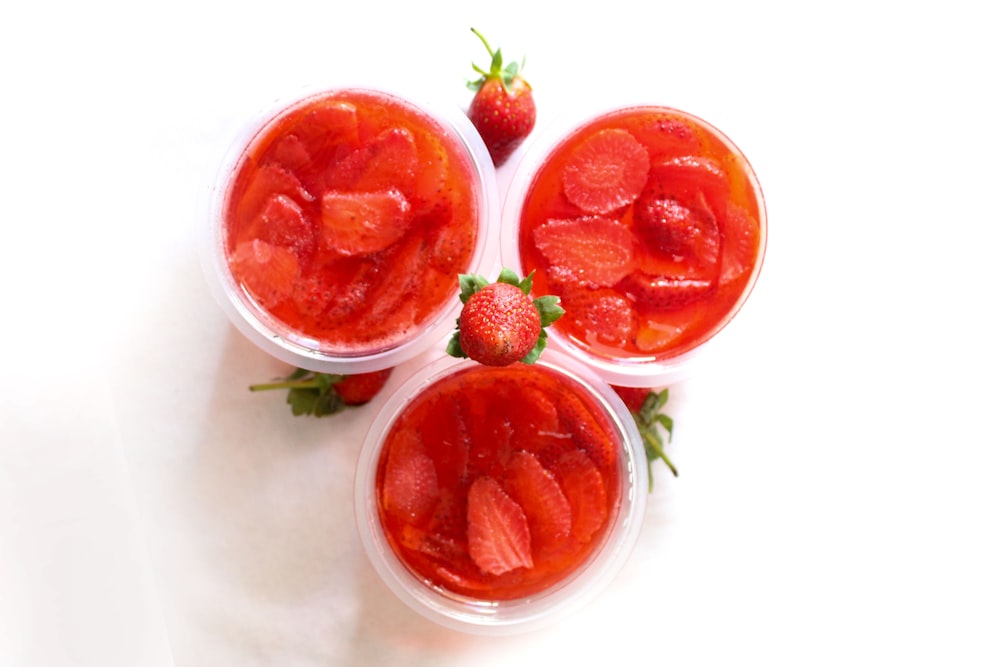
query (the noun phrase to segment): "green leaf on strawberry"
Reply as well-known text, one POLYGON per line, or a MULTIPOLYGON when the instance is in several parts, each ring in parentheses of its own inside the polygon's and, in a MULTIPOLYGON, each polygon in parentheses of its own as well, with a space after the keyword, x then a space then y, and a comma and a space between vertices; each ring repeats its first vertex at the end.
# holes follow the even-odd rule
POLYGON ((533 272, 524 278, 505 267, 493 284, 480 275, 464 274, 459 276, 460 296, 463 308, 457 322, 457 329, 449 340, 446 349, 449 355, 460 358, 470 358, 485 365, 504 366, 516 362, 531 364, 537 361, 547 344, 546 328, 565 313, 556 296, 548 295, 532 299, 530 295, 533 282, 533 272))

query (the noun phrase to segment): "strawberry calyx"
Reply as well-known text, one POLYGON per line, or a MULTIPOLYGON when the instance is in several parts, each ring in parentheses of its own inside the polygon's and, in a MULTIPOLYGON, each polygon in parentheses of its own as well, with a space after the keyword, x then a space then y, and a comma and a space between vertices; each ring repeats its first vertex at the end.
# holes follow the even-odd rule
POLYGON ((668 444, 672 439, 674 422, 672 418, 661 412, 669 399, 669 388, 657 392, 647 389, 613 386, 614 391, 620 396, 633 417, 644 445, 649 473, 649 491, 653 491, 653 461, 662 460, 676 478, 679 474, 677 469, 666 453, 662 430, 666 432, 668 444))
POLYGON ((530 85, 519 75, 524 67, 525 58, 520 63, 514 61, 504 64, 500 47, 494 50, 484 36, 475 28, 471 28, 472 32, 481 40, 490 55, 491 61, 489 70, 485 70, 473 62, 472 67, 481 77, 467 83, 468 88, 475 92, 479 90, 487 80, 499 80, 505 91, 510 94, 513 81, 520 77, 522 82, 530 89, 530 85))
MULTIPOLYGON (((561 317, 565 313, 558 296, 547 295, 531 299, 530 295, 532 287, 534 271, 522 279, 512 270, 503 268, 494 284, 479 274, 459 274, 460 298, 463 305, 463 311, 456 323, 456 328, 448 342, 446 350, 449 355, 459 358, 472 358, 476 361, 490 365, 505 365, 518 361, 527 364, 533 364, 541 355, 547 344, 547 335, 546 328, 561 317), (537 337, 529 342, 530 346, 525 354, 501 363, 496 363, 476 353, 470 354, 462 340, 464 335, 467 342, 471 337, 494 336, 516 338, 518 332, 510 331, 470 331, 463 328, 463 315, 467 314, 472 307, 470 303, 474 296, 495 285, 508 285, 519 289, 537 313, 538 329, 537 337)), ((519 326, 520 322, 500 318, 496 325, 512 328, 519 326)))
POLYGON ((342 411, 346 408, 360 406, 370 401, 382 389, 391 373, 392 369, 350 375, 315 372, 297 367, 291 374, 274 382, 253 384, 248 389, 253 392, 276 390, 288 390, 287 401, 294 416, 310 415, 317 417, 332 415, 342 411))

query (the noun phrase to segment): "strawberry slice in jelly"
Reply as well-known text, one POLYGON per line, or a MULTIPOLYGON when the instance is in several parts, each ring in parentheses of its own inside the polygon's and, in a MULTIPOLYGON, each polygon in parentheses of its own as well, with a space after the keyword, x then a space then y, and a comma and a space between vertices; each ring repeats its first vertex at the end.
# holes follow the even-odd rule
POLYGON ((388 453, 384 473, 381 495, 382 505, 387 513, 400 520, 411 522, 423 520, 436 507, 439 495, 438 482, 434 463, 423 451, 419 436, 414 433, 407 433, 404 437, 396 441, 388 453))
POLYGON ((569 503, 551 472, 545 468, 533 454, 523 451, 518 451, 511 456, 505 472, 503 487, 512 499, 522 507, 527 519, 533 542, 540 547, 562 539, 569 535, 572 522, 571 508, 569 503))
POLYGON ((383 250, 402 238, 408 228, 410 207, 408 201, 397 189, 370 192, 330 191, 323 196, 321 214, 320 237, 321 248, 343 256, 363 255, 383 250))
POLYGON ((729 197, 729 185, 728 176, 720 164, 711 158, 702 156, 681 156, 659 161, 650 168, 646 191, 660 198, 672 198, 687 206, 706 206, 717 216, 723 214, 729 197))
POLYGON ((651 162, 659 159, 701 154, 704 148, 702 139, 698 131, 682 119, 656 114, 644 119, 640 122, 631 124, 629 129, 640 143, 649 148, 651 162))
POLYGON ((332 100, 321 105, 316 105, 300 116, 296 123, 270 148, 273 158, 292 170, 313 173, 321 172, 337 160, 356 148, 359 140, 357 111, 354 105, 344 101, 332 100))
POLYGON ((515 569, 533 567, 530 532, 526 516, 521 507, 506 494, 498 482, 489 477, 479 477, 470 486, 468 494, 467 515, 467 535, 469 554, 479 569, 488 574, 500 575, 515 569))
POLYGON ((557 431, 559 427, 558 413, 553 402, 545 389, 529 384, 523 384, 518 387, 517 395, 511 398, 519 405, 517 410, 511 412, 510 416, 513 434, 511 443, 513 447, 533 451, 538 450, 539 438, 557 431))
POLYGON ((592 460, 581 450, 569 450, 560 457, 553 467, 553 471, 560 486, 570 505, 572 514, 571 535, 581 542, 589 542, 597 532, 602 529, 608 519, 608 497, 604 480, 592 460))
POLYGON ((276 163, 265 163, 255 170, 250 178, 242 195, 235 193, 234 201, 238 202, 235 219, 243 226, 251 225, 272 197, 276 195, 284 195, 294 201, 302 203, 314 201, 314 198, 299 179, 288 169, 276 163))
POLYGON ((402 239, 384 252, 372 255, 373 261, 363 280, 367 284, 366 307, 360 312, 354 323, 359 329, 359 337, 374 346, 388 343, 393 338, 397 339, 410 333, 418 317, 421 290, 424 285, 422 267, 426 265, 426 253, 423 241, 418 235, 402 239))
POLYGON ((705 316, 704 311, 699 311, 697 305, 692 305, 685 308, 674 310, 649 311, 648 317, 636 333, 635 340, 635 346, 641 352, 657 354, 667 349, 681 347, 704 322, 705 316))
POLYGON ((535 244, 548 261, 560 279, 571 284, 593 287, 612 286, 634 269, 634 243, 632 231, 623 224, 611 218, 595 216, 581 218, 549 220, 534 231, 535 244))
POLYGON ((602 427, 595 416, 582 400, 572 396, 565 396, 558 406, 559 414, 564 431, 570 435, 573 443, 579 450, 583 451, 598 468, 603 471, 610 471, 618 463, 614 443, 606 437, 607 427, 602 427))
POLYGON ((719 227, 715 216, 708 207, 699 191, 686 205, 660 192, 655 188, 648 188, 636 202, 633 213, 633 221, 638 235, 656 250, 671 256, 680 261, 690 260, 706 273, 712 273, 719 260, 720 236, 719 227))
POLYGON ((315 227, 307 221, 301 205, 285 194, 273 194, 265 202, 260 212, 247 227, 241 237, 249 239, 257 238, 270 244, 289 248, 301 261, 311 255, 315 249, 315 227))
POLYGON ((418 153, 413 135, 405 128, 394 127, 383 131, 369 142, 347 155, 330 169, 326 176, 326 186, 334 190, 375 191, 382 191, 393 188, 402 190, 411 196, 418 169, 418 153))
POLYGON ((432 215, 434 210, 439 207, 447 209, 449 217, 452 204, 451 194, 447 189, 447 180, 449 172, 452 168, 448 154, 440 139, 427 132, 415 136, 416 155, 419 156, 415 164, 415 176, 413 180, 413 192, 411 198, 415 211, 423 215, 432 215))
POLYGON ((637 316, 632 302, 613 289, 572 289, 563 293, 561 297, 567 320, 585 333, 584 339, 591 337, 602 343, 616 347, 623 347, 634 335, 637 323, 637 316))
POLYGON ((754 266, 759 242, 759 225, 756 219, 745 209, 738 207, 730 206, 723 221, 722 231, 723 237, 719 281, 722 286, 737 280, 750 270, 754 266))
POLYGON ((291 297, 300 314, 309 318, 321 327, 338 327, 364 307, 367 290, 367 285, 363 279, 370 267, 370 262, 359 260, 339 262, 316 266, 301 275, 294 285, 291 297))
POLYGON ((640 306, 657 310, 675 310, 694 303, 711 295, 715 288, 715 282, 709 279, 651 275, 636 271, 622 281, 621 286, 625 293, 640 306))
POLYGON ((584 211, 596 214, 606 214, 632 203, 641 191, 646 181, 649 169, 649 158, 646 148, 624 129, 607 129, 596 133, 582 142, 570 155, 562 174, 563 190, 568 200, 584 211))
POLYGON ((238 244, 230 260, 234 275, 248 292, 265 308, 272 308, 290 296, 300 271, 298 260, 291 250, 255 239, 238 244))

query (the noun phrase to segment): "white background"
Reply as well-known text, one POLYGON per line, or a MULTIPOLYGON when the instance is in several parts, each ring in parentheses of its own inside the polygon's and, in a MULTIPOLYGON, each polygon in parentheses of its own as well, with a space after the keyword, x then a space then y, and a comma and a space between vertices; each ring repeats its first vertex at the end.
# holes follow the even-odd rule
POLYGON ((843 2, 827 5, 763 2, 614 3, 569 10, 542 3, 324 2, 270 3, 25 3, 0 10, 0 279, 3 315, 0 387, 0 664, 17 666, 498 665, 605 660, 620 664, 996 665, 1000 659, 1000 575, 997 411, 1000 147, 996 26, 982 3, 843 2), (215 169, 242 123, 260 107, 305 85, 396 76, 466 102, 470 61, 486 62, 474 25, 512 57, 528 54, 526 74, 535 88, 542 122, 583 102, 652 99, 698 114, 724 130, 751 158, 768 200, 770 237, 765 267, 752 299, 691 379, 674 387, 668 410, 678 424, 670 451, 682 474, 674 480, 661 465, 640 542, 626 570, 596 602, 573 618, 542 633, 492 640, 441 629, 410 612, 377 581, 356 540, 349 490, 360 440, 378 405, 326 420, 292 419, 280 395, 251 395, 244 387, 286 370, 236 334, 207 292, 194 247, 215 169))

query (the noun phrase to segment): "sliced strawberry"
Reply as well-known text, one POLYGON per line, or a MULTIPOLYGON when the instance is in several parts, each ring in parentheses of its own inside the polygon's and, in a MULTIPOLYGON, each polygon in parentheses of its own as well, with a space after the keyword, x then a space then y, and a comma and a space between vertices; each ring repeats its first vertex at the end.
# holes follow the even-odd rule
POLYGON ((514 430, 510 416, 511 410, 506 407, 513 404, 510 388, 505 382, 492 380, 481 376, 478 390, 492 399, 488 402, 472 400, 466 395, 458 398, 470 440, 468 463, 469 477, 488 476, 495 476, 499 479, 513 451, 512 445, 514 430))
POLYGON ((238 244, 230 260, 234 275, 251 295, 265 308, 272 308, 290 296, 299 274, 299 264, 295 255, 288 249, 255 239, 238 244))
POLYGON ((582 542, 589 542, 604 526, 608 517, 608 498, 604 480, 592 460, 582 450, 570 450, 558 459, 553 469, 554 474, 570 505, 572 513, 571 536, 582 542))
POLYGON ((387 513, 399 520, 410 522, 424 520, 436 506, 440 491, 433 461, 423 452, 419 436, 411 432, 404 432, 392 443, 387 455, 381 494, 382 505, 387 513))
POLYGON ((384 190, 375 192, 330 191, 323 196, 320 235, 321 248, 343 256, 363 255, 383 250, 402 238, 408 228, 410 207, 405 197, 397 190, 384 190))
POLYGON ((445 563, 452 563, 468 559, 465 547, 452 537, 436 532, 422 529, 412 524, 404 524, 398 534, 400 544, 404 547, 445 563))
POLYGON ((606 214, 632 203, 645 185, 649 170, 649 159, 647 151, 627 130, 607 128, 586 139, 571 154, 562 175, 563 187, 566 197, 585 212, 597 214, 606 214))
POLYGON ((477 566, 485 573, 499 575, 521 567, 529 568, 533 567, 529 526, 524 512, 520 506, 506 494, 498 482, 489 477, 479 477, 470 486, 468 495, 467 516, 467 533, 469 554, 477 566))
POLYGON ((704 319, 704 311, 699 309, 697 303, 687 307, 669 311, 663 310, 649 312, 642 325, 636 333, 635 342, 636 347, 639 351, 652 354, 657 354, 669 349, 675 349, 682 345, 691 332, 696 331, 701 325, 704 319))
POLYGON ((647 275, 656 275, 671 276, 679 278, 696 278, 712 280, 717 277, 719 267, 718 262, 713 266, 704 266, 694 261, 689 257, 667 253, 655 247, 650 243, 638 242, 636 256, 636 270, 647 275))
POLYGON ((462 543, 463 553, 466 539, 467 491, 464 487, 460 488, 445 488, 442 476, 442 467, 446 462, 438 460, 436 464, 438 471, 438 477, 441 490, 439 500, 428 523, 428 529, 437 534, 462 543))
MULTIPOLYGON (((438 462, 438 473, 440 482, 443 488, 454 488, 467 479, 470 441, 464 404, 452 394, 444 394, 434 399, 428 407, 422 422, 435 425, 435 437, 427 439, 426 446, 428 455, 438 462)), ((462 515, 464 522, 464 509, 462 515)))
POLYGON ((422 133, 414 138, 417 159, 415 169, 411 199, 415 212, 420 215, 428 215, 436 208, 441 207, 451 209, 452 202, 446 187, 449 171, 453 168, 458 169, 459 165, 452 166, 447 151, 439 138, 429 133, 422 133))
POLYGON ((640 272, 636 272, 623 279, 621 286, 625 293, 640 306, 656 310, 671 310, 681 308, 705 298, 715 290, 715 282, 707 279, 649 275, 640 272))
POLYGON ((246 229, 243 237, 249 239, 256 238, 271 244, 288 248, 301 260, 308 258, 315 251, 315 228, 306 218, 302 208, 295 200, 284 194, 273 194, 265 202, 260 212, 246 229))
POLYGON ((583 338, 594 337, 597 341, 616 347, 621 347, 631 340, 635 333, 637 324, 637 316, 632 302, 616 291, 607 288, 595 290, 581 289, 568 290, 561 295, 567 320, 584 332, 583 338))
POLYGON ((384 252, 374 255, 371 268, 363 279, 367 284, 365 309, 358 313, 358 325, 368 343, 374 345, 389 343, 391 339, 408 334, 417 320, 426 259, 426 247, 421 237, 411 236, 402 239, 384 252))
POLYGON ((759 222, 747 210, 739 207, 730 206, 723 221, 723 233, 720 274, 719 279, 720 285, 725 285, 738 279, 747 273, 754 265, 758 249, 760 234, 759 222))
POLYGON ((623 224, 611 218, 593 216, 581 218, 549 220, 534 231, 534 240, 537 247, 559 274, 560 278, 576 284, 591 287, 602 287, 614 285, 634 268, 634 244, 632 232, 623 224))
POLYGON ((658 188, 647 188, 636 202, 633 213, 634 225, 639 235, 657 250, 680 260, 688 260, 707 273, 714 273, 719 257, 720 235, 715 216, 704 202, 704 197, 700 192, 686 204, 658 192, 658 188))
POLYGON ((294 171, 305 173, 320 173, 340 158, 356 148, 359 140, 357 111, 353 104, 338 100, 329 100, 315 105, 300 116, 297 121, 272 148, 272 157, 294 171))
POLYGON ((423 215, 419 221, 415 221, 413 225, 422 224, 427 231, 431 244, 428 260, 433 267, 449 274, 456 274, 465 269, 473 252, 476 239, 475 233, 467 223, 466 219, 456 216, 449 202, 445 200, 423 215))
MULTIPOLYGON (((276 195, 284 195, 297 202, 302 203, 313 201, 314 198, 299 179, 288 169, 276 163, 266 163, 255 169, 250 176, 244 190, 234 192, 234 200, 236 204, 236 218, 243 227, 250 226, 261 212, 270 199, 276 195)), ((242 235, 241 240, 247 240, 242 235)))
POLYGON ((533 542, 540 546, 565 538, 570 532, 572 521, 571 507, 552 473, 543 467, 537 458, 529 452, 519 451, 512 455, 506 469, 504 480, 504 488, 514 501, 522 507, 527 519, 533 542))
POLYGON ((399 189, 411 196, 418 169, 418 155, 414 137, 406 128, 393 127, 383 131, 369 142, 340 160, 326 175, 326 187, 336 190, 348 190, 369 192, 399 189))
POLYGON ((321 327, 335 328, 365 305, 367 286, 364 277, 370 269, 370 262, 360 259, 355 261, 350 260, 315 266, 296 281, 292 293, 292 299, 299 313, 311 319, 321 327))
POLYGON ((658 159, 700 154, 703 150, 702 141, 697 131, 690 125, 682 119, 657 114, 644 117, 644 122, 637 124, 630 128, 634 135, 650 152, 651 161, 658 159))
POLYGON ((606 425, 602 426, 593 412, 584 402, 572 395, 564 395, 559 402, 558 409, 563 430, 570 436, 574 446, 585 453, 600 470, 609 471, 617 465, 616 445, 606 434, 609 430, 606 425))
POLYGON ((672 198, 687 206, 707 206, 717 216, 724 212, 729 195, 729 183, 727 174, 720 164, 711 158, 696 156, 682 156, 659 161, 650 168, 648 183, 645 189, 661 198, 672 198))
POLYGON ((511 443, 512 447, 526 449, 530 451, 538 451, 539 445, 539 436, 556 432, 559 427, 559 419, 554 403, 544 389, 528 384, 519 387, 517 399, 518 409, 510 414, 513 433, 511 443))

